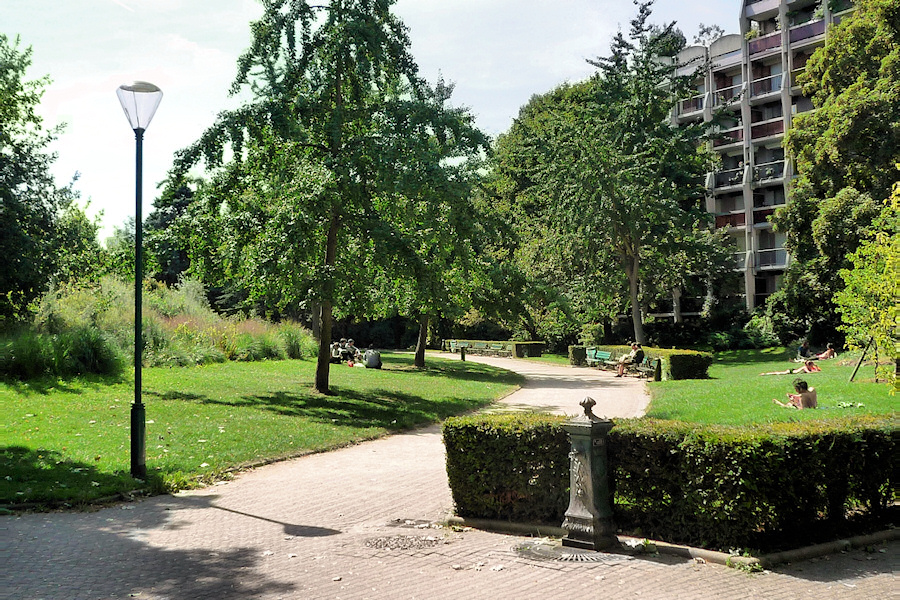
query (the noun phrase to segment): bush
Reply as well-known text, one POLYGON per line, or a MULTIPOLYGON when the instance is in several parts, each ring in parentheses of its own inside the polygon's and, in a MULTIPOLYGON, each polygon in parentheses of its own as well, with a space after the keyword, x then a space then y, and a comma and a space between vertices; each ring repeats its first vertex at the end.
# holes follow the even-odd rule
POLYGON ((519 413, 511 415, 452 417, 446 420, 443 427, 443 437, 447 452, 447 473, 457 512, 459 516, 534 522, 561 522, 568 498, 569 459, 567 435, 561 427, 563 417, 519 413))
POLYGON ((123 366, 121 351, 100 331, 94 328, 82 327, 58 334, 43 334, 27 331, 0 342, 0 376, 24 380, 46 375, 66 377, 88 373, 106 375, 121 373, 123 366))
POLYGON ((669 379, 703 379, 708 378, 708 369, 713 361, 713 356, 708 353, 682 350, 669 355, 667 361, 667 375, 669 379))
MULTIPOLYGON (((616 523, 626 531, 668 541, 717 548, 749 547, 767 550, 781 546, 786 541, 799 544, 817 540, 817 532, 831 531, 822 525, 841 523, 851 511, 874 517, 884 512, 893 500, 897 427, 888 419, 869 416, 822 422, 783 423, 760 427, 728 428, 643 419, 617 421, 609 436, 608 453, 614 493, 616 523)), ((459 516, 560 524, 568 504, 569 444, 559 416, 514 414, 448 419, 444 427, 448 477, 459 516)))
POLYGON ((569 363, 576 366, 582 366, 586 364, 586 350, 585 346, 579 345, 572 345, 568 347, 568 353, 569 363))

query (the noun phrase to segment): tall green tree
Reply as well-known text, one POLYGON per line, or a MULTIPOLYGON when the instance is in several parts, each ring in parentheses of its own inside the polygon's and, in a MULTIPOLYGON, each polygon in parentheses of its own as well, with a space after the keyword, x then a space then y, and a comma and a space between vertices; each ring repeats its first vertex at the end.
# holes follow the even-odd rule
POLYGON ((812 98, 816 110, 796 116, 785 138, 785 147, 794 160, 798 172, 789 203, 774 215, 776 229, 784 232, 792 260, 781 289, 770 297, 767 310, 781 326, 782 335, 808 335, 821 342, 837 338, 840 321, 834 297, 845 285, 837 273, 850 266, 847 256, 856 251, 860 240, 868 238, 868 231, 899 175, 894 166, 900 159, 900 5, 894 0, 860 0, 855 11, 830 31, 825 45, 813 54, 801 79, 804 93, 812 98))
POLYGON ((518 122, 513 135, 519 137, 504 151, 511 165, 501 164, 520 204, 516 210, 524 211, 537 232, 543 228, 554 233, 553 245, 540 251, 562 252, 555 262, 570 282, 578 281, 599 292, 595 297, 613 299, 626 289, 635 339, 645 343, 641 303, 645 262, 661 256, 673 267, 671 257, 696 247, 707 218, 700 204, 705 195, 703 175, 710 170, 711 158, 703 143, 707 131, 701 126, 671 126, 670 116, 674 103, 688 94, 692 77, 677 76, 674 64, 658 59, 678 47, 679 34, 672 24, 661 28, 648 25, 652 2, 642 2, 627 37, 620 32, 614 39, 609 56, 593 61, 599 72, 584 83, 562 86, 546 97, 531 101, 535 107, 518 122))
MULTIPOLYGON (((224 148, 231 146, 234 162, 280 160, 276 153, 283 151, 296 165, 295 188, 275 188, 257 177, 252 188, 241 178, 228 183, 232 194, 248 192, 271 202, 283 202, 285 218, 292 208, 297 214, 297 226, 286 230, 276 247, 283 251, 290 242, 303 247, 294 270, 265 280, 283 291, 298 273, 313 272, 307 280, 316 286, 307 297, 319 306, 320 348, 314 387, 327 394, 332 320, 336 302, 346 302, 346 289, 353 289, 341 258, 364 246, 363 241, 390 231, 397 222, 407 223, 416 216, 403 209, 405 200, 418 200, 446 164, 477 152, 486 142, 465 112, 449 110, 444 97, 419 78, 405 27, 391 11, 394 0, 333 0, 317 3, 295 0, 263 0, 264 15, 251 25, 252 47, 238 60, 238 74, 231 91, 249 87, 255 99, 239 109, 222 114, 199 141, 179 155, 175 170, 183 172, 202 158, 211 166, 222 166, 224 148), (312 175, 312 181, 298 181, 304 170, 312 175), (297 232, 312 230, 313 234, 301 239, 297 232)), ((278 255, 256 256, 257 265, 279 264, 278 255)), ((291 165, 279 166, 287 181, 291 165)), ((252 202, 245 204, 246 214, 253 214, 252 202)), ((263 175, 271 168, 266 164, 256 172, 263 175)), ((254 270, 245 262, 241 268, 250 274, 254 270)), ((245 167, 230 173, 249 173, 245 167)))
POLYGON ((847 335, 848 346, 852 348, 864 348, 871 342, 875 343, 877 353, 894 359, 893 369, 886 368, 876 359, 876 372, 895 385, 893 390, 897 391, 898 372, 900 372, 900 184, 895 184, 892 196, 884 205, 868 233, 855 252, 848 257, 851 266, 839 271, 845 287, 837 293, 835 301, 843 321, 841 328, 847 335))
POLYGON ((93 252, 95 259, 100 251, 96 239, 97 228, 74 203, 78 196, 71 185, 61 187, 56 184, 50 170, 57 156, 48 150, 48 146, 62 130, 62 126, 46 129, 36 111, 49 79, 26 80, 26 72, 32 61, 32 48, 21 48, 19 39, 0 34, 0 254, 3 258, 3 265, 0 269, 0 324, 25 318, 29 304, 43 293, 54 278, 70 276, 86 265, 80 262, 95 263, 88 256, 93 252))

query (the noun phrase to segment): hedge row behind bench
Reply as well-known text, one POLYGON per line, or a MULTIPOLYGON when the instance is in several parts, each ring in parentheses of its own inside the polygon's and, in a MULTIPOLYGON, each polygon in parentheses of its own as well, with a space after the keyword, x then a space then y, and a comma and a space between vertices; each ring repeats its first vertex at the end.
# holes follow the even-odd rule
MULTIPOLYGON (((618 421, 611 432, 608 447, 617 523, 648 536, 673 542, 723 549, 749 547, 766 550, 775 547, 783 538, 814 533, 818 523, 842 520, 849 509, 876 515, 892 502, 898 429, 888 418, 858 417, 823 422, 786 423, 750 428, 697 427, 691 424, 643 419, 618 421)), ((569 445, 561 417, 528 414, 456 417, 447 420, 443 428, 449 483, 459 516, 560 525, 568 504, 569 445)))

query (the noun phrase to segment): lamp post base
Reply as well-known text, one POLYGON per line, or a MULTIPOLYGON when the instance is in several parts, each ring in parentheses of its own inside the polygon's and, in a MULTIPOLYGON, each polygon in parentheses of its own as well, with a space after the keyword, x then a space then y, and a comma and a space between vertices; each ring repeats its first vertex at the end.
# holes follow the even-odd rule
POLYGON ((146 479, 147 473, 145 458, 145 408, 143 404, 134 403, 131 409, 131 476, 138 479, 146 479))

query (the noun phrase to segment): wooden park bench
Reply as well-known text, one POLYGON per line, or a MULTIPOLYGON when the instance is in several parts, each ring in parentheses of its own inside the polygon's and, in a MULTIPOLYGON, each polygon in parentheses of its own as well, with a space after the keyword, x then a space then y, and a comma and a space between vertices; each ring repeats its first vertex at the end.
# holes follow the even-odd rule
POLYGON ((611 352, 599 350, 594 347, 588 347, 586 350, 586 362, 588 366, 598 366, 603 368, 605 363, 611 359, 611 352))
POLYGON ((627 365, 626 372, 634 373, 640 377, 653 378, 655 375, 659 358, 652 358, 646 356, 640 363, 627 365))

